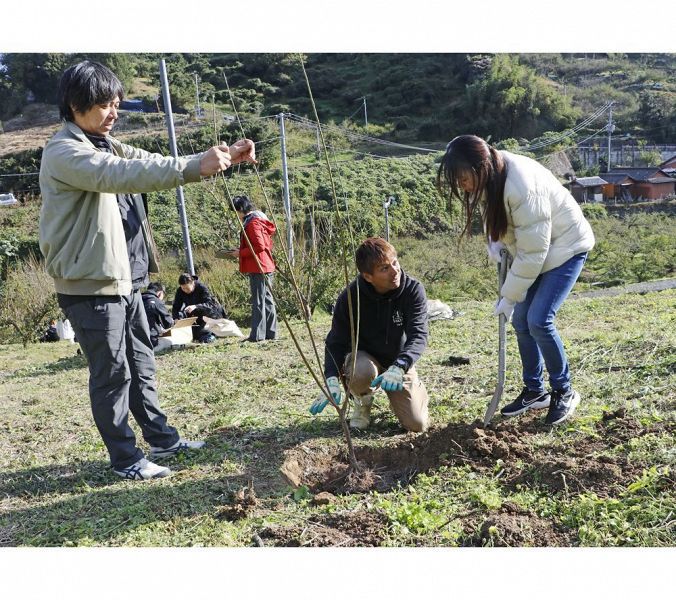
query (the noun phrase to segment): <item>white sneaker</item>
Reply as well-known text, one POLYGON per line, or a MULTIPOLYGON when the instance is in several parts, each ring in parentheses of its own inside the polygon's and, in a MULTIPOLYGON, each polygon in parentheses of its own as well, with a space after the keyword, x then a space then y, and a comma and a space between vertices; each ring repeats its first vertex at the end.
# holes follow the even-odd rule
POLYGON ((160 466, 153 463, 144 458, 143 458, 126 468, 120 469, 115 469, 114 472, 121 477, 132 480, 145 480, 170 476, 172 473, 169 468, 160 466))
POLYGON ((373 394, 367 394, 363 396, 352 396, 353 408, 350 420, 350 427, 358 429, 367 429, 370 423, 370 414, 373 402, 373 394))
POLYGON ((149 456, 154 459, 159 458, 165 458, 174 456, 180 452, 190 450, 198 450, 205 446, 205 441, 190 441, 182 438, 169 448, 151 447, 150 450, 149 456))

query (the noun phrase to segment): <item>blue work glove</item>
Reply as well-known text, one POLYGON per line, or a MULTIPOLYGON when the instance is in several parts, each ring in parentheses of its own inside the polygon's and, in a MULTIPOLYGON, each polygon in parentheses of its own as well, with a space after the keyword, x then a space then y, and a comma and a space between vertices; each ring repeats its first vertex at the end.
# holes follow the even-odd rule
MULTIPOLYGON (((342 399, 342 389, 338 378, 334 376, 326 378, 326 382, 330 393, 335 403, 339 406, 342 399)), ((310 407, 309 411, 313 416, 321 413, 329 402, 329 400, 323 392, 322 392, 310 407)))
POLYGON ((504 297, 502 297, 496 304, 494 312, 495 317, 501 314, 505 316, 507 322, 511 321, 512 314, 515 306, 514 302, 504 297))
POLYGON ((392 365, 389 369, 375 378, 371 383, 371 387, 376 387, 380 386, 384 391, 401 391, 403 388, 403 380, 404 372, 402 368, 392 365))

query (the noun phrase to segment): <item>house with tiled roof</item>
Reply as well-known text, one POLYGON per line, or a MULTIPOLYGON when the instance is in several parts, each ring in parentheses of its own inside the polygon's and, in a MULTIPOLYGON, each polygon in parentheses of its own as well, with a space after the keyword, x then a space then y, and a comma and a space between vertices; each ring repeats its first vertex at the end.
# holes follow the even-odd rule
MULTIPOLYGON (((611 169, 609 173, 599 175, 610 183, 606 176, 614 174, 625 176, 631 181, 627 187, 632 199, 637 200, 644 200, 663 199, 676 193, 676 179, 671 177, 659 167, 616 167, 611 169)), ((622 182, 627 183, 623 178, 622 182)))
POLYGON ((659 168, 665 173, 669 176, 676 178, 676 155, 675 155, 660 164, 659 168))
POLYGON ((608 183, 602 177, 595 176, 575 178, 571 180, 568 186, 574 198, 579 202, 585 203, 588 202, 601 202, 603 199, 602 187, 608 183))

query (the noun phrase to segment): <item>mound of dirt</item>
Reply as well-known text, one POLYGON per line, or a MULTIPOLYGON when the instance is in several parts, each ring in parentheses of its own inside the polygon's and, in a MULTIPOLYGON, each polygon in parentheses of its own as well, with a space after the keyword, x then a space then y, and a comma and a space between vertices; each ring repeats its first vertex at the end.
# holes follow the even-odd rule
POLYGON ((556 547, 572 545, 573 539, 569 531, 553 522, 542 518, 530 511, 522 509, 511 503, 505 503, 499 511, 491 513, 477 528, 476 524, 473 529, 475 533, 466 539, 463 545, 468 546, 484 546, 489 545, 501 547, 556 547))
POLYGON ((329 515, 322 515, 309 519, 307 523, 302 526, 285 527, 281 526, 267 527, 258 533, 258 537, 264 545, 274 546, 337 547, 372 547, 379 546, 385 538, 388 521, 386 516, 377 511, 356 511, 345 513, 337 513, 329 515))
POLYGON ((433 428, 422 434, 410 434, 388 440, 376 447, 355 447, 355 453, 361 469, 353 473, 345 456, 335 450, 309 442, 285 452, 285 460, 281 470, 287 481, 294 486, 306 485, 313 493, 326 491, 336 494, 347 494, 391 490, 399 484, 408 485, 420 472, 427 472, 443 465, 470 465, 473 471, 481 473, 494 473, 497 461, 501 461, 501 477, 505 485, 513 489, 523 485, 549 488, 552 492, 573 493, 589 491, 605 496, 635 480, 646 465, 631 463, 620 452, 608 452, 631 439, 656 430, 643 428, 640 423, 622 411, 605 414, 597 426, 598 436, 573 436, 565 446, 545 446, 534 442, 534 436, 549 431, 550 427, 543 424, 540 415, 500 423, 485 429, 479 420, 470 424, 452 423, 442 428, 433 428))
POLYGON ((221 507, 218 511, 216 516, 220 519, 231 521, 236 521, 247 517, 259 503, 259 501, 252 486, 248 486, 230 495, 230 504, 221 507))

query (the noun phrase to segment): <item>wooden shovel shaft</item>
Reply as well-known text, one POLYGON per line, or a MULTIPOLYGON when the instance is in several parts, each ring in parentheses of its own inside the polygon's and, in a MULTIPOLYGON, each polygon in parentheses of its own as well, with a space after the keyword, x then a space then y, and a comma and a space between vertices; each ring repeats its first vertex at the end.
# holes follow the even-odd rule
MULTIPOLYGON (((499 314, 499 321, 498 367, 498 372, 497 385, 484 417, 484 427, 490 423, 497 407, 501 399, 504 388, 506 369, 506 325, 507 319, 503 314, 499 314)), ((498 298, 501 298, 500 294, 511 261, 508 252, 503 248, 500 253, 501 259, 498 276, 498 298)))

